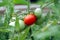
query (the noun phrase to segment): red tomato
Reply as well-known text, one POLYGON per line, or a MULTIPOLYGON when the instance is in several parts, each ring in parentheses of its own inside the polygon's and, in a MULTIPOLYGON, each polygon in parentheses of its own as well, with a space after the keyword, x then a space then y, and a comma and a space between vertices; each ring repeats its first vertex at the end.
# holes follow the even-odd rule
POLYGON ((33 14, 28 14, 24 19, 24 23, 27 25, 31 25, 36 22, 36 16, 33 14))

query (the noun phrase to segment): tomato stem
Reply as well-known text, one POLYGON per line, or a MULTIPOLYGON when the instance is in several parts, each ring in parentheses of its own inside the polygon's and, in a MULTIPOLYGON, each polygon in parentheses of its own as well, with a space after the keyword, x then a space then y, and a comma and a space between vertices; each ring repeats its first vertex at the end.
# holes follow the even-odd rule
POLYGON ((32 31, 31 27, 29 32, 32 40, 34 40, 34 37, 32 35, 31 37, 32 31))
POLYGON ((30 6, 30 0, 28 0, 28 6, 27 4, 28 8, 28 10, 27 8, 29 14, 30 6))

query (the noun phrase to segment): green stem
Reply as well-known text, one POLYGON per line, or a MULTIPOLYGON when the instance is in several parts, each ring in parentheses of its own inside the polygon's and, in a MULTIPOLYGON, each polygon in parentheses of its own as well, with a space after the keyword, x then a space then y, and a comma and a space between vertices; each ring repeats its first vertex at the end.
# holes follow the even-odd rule
POLYGON ((28 0, 28 6, 27 4, 28 8, 27 10, 29 14, 30 6, 30 0, 28 0))

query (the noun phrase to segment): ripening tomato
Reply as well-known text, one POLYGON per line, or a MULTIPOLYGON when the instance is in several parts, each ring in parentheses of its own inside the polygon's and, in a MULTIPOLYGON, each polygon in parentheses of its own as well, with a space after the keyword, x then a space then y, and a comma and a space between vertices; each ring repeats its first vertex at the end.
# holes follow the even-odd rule
POLYGON ((36 16, 33 14, 28 14, 24 19, 24 23, 29 26, 30 25, 31 25, 36 22, 36 16))

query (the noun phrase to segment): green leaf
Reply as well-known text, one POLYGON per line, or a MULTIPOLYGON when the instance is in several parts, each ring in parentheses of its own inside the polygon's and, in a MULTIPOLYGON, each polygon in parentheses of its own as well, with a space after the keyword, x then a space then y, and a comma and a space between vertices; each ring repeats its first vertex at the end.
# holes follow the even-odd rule
POLYGON ((17 4, 27 4, 27 1, 25 0, 14 0, 14 3, 17 4))
POLYGON ((25 40, 29 32, 30 27, 26 28, 21 34, 20 32, 20 39, 18 40, 25 40))
POLYGON ((6 5, 4 3, 0 3, 0 7, 6 5))
POLYGON ((37 39, 43 39, 47 37, 54 36, 60 33, 58 27, 59 26, 53 26, 49 27, 47 31, 43 32, 39 32, 33 36, 37 39))
POLYGON ((58 5, 58 1, 60 0, 54 0, 55 5, 57 6, 58 5))
POLYGON ((3 1, 6 2, 5 8, 6 7, 5 15, 4 26, 7 27, 9 26, 9 22, 12 16, 13 10, 14 12, 14 7, 13 0, 9 0, 11 1, 7 0, 3 1))
POLYGON ((5 4, 4 0, 1 0, 0 5, 0 6, 4 6, 5 4))

